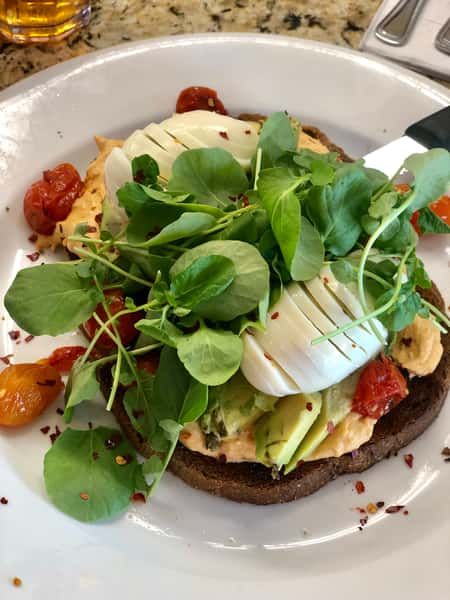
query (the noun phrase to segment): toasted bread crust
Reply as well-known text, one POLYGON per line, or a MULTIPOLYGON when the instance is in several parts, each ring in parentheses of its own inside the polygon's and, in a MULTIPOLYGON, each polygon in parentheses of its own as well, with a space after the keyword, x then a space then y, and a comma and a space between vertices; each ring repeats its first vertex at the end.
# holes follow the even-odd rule
MULTIPOLYGON (((225 463, 189 450, 178 444, 168 469, 192 487, 235 501, 262 505, 289 502, 312 493, 342 474, 360 472, 396 452, 420 435, 435 420, 443 405, 450 385, 450 333, 442 337, 444 349, 443 357, 434 373, 425 377, 412 379, 409 384, 410 394, 399 405, 378 421, 371 439, 355 453, 333 458, 304 463, 289 475, 273 479, 270 469, 255 463, 225 463)), ((151 449, 133 427, 123 407, 120 390, 113 407, 113 412, 123 431, 138 452, 147 457, 151 455, 151 449)), ((422 291, 423 297, 444 311, 444 301, 434 285, 431 289, 422 291)), ((102 390, 107 395, 110 385, 110 369, 104 369, 100 376, 102 390)))

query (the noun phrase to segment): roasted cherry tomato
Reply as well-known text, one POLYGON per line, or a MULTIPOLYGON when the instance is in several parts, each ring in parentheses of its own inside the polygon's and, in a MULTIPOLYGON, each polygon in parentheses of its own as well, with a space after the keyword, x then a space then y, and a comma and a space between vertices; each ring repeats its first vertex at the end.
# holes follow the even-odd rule
POLYGON ((24 215, 31 228, 36 232, 49 236, 54 230, 56 222, 66 219, 70 212, 74 202, 82 192, 83 184, 77 171, 70 163, 63 163, 50 170, 44 171, 43 179, 31 185, 24 196, 24 215))
POLYGON ((86 348, 79 346, 66 346, 57 349, 46 359, 41 362, 44 364, 48 364, 52 366, 60 373, 64 374, 69 373, 78 358, 85 354, 86 348))
POLYGON ((10 366, 0 373, 0 426, 13 427, 21 426, 29 423, 39 416, 49 404, 53 402, 64 388, 60 375, 56 369, 50 365, 36 364, 19 364, 10 366))
POLYGON ((403 376, 399 370, 391 360, 382 355, 381 359, 372 361, 365 367, 360 376, 353 399, 352 406, 352 410, 360 414, 371 418, 378 419, 388 412, 405 397, 408 393, 406 382, 403 376))
POLYGON ((137 357, 137 364, 138 368, 144 370, 151 375, 155 374, 158 368, 159 364, 160 357, 158 352, 152 352, 142 356, 137 357))
MULTIPOLYGON (((133 325, 144 316, 144 312, 137 312, 124 315, 118 318, 116 324, 122 343, 126 346, 132 343, 137 336, 138 332, 133 325)), ((115 288, 104 292, 111 316, 115 315, 125 309, 124 297, 121 288, 115 288)), ((115 348, 115 344, 105 331, 100 336, 95 347, 102 353, 108 353, 115 348)), ((88 338, 92 339, 99 328, 97 321, 92 317, 82 325, 83 328, 88 338)), ((96 307, 96 312, 103 322, 108 321, 108 317, 102 305, 100 304, 96 307)), ((114 331, 110 325, 109 330, 114 331)))
MULTIPOLYGON (((429 205, 430 210, 431 210, 441 219, 448 225, 450 226, 450 195, 443 195, 440 199, 429 205)), ((411 223, 418 234, 422 236, 422 233, 419 224, 419 211, 416 211, 411 218, 411 223)), ((398 184, 394 186, 397 191, 404 193, 408 192, 410 190, 410 186, 407 184, 398 184)))
POLYGON ((228 114, 223 104, 217 95, 216 91, 207 87, 197 86, 192 86, 181 91, 176 104, 176 113, 182 113, 197 110, 205 110, 219 113, 224 115, 228 114))

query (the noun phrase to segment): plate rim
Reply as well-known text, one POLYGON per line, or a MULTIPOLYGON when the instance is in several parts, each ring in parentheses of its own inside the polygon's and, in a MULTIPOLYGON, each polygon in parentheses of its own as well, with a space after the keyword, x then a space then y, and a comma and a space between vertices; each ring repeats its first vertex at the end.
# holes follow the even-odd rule
POLYGON ((22 95, 34 92, 38 87, 56 82, 60 77, 75 74, 80 70, 94 68, 99 65, 126 57, 167 48, 197 45, 216 44, 230 44, 245 43, 297 49, 332 55, 340 60, 346 60, 363 65, 367 68, 382 71, 387 77, 393 77, 414 88, 419 88, 421 92, 430 95, 445 106, 450 103, 450 89, 426 76, 371 53, 364 53, 359 50, 325 42, 284 35, 246 32, 208 32, 210 33, 180 34, 173 36, 161 36, 123 43, 110 47, 96 50, 55 64, 14 83, 0 91, 0 108, 19 99, 22 95))

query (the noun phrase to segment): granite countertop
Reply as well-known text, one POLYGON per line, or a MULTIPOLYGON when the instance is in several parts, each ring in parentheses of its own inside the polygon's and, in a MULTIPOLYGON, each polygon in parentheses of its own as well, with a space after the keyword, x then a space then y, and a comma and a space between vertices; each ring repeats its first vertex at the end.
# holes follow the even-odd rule
POLYGON ((64 60, 123 42, 158 36, 205 32, 258 32, 291 35, 356 48, 382 0, 161 0, 157 1, 143 0, 93 0, 92 5, 92 18, 89 25, 61 42, 49 45, 19 46, 7 43, 0 43, 0 90, 29 75, 64 60))

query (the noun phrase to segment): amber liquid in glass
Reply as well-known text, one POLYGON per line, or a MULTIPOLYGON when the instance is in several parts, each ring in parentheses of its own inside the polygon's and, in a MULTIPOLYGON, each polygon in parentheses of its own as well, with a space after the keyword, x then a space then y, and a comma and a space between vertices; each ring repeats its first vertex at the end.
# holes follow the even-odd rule
POLYGON ((41 42, 61 39, 79 27, 88 23, 90 16, 90 0, 65 0, 59 1, 37 0, 0 0, 0 33, 9 40, 18 43, 41 42))

